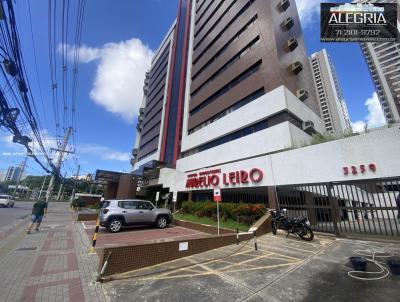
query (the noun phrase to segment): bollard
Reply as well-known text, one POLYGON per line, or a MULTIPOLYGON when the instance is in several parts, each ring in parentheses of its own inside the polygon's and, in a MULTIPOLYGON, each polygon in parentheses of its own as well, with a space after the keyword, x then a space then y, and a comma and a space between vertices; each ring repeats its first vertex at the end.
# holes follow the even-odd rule
POLYGON ((97 236, 97 234, 99 230, 100 224, 100 222, 99 217, 96 222, 96 226, 94 234, 92 238, 92 246, 90 248, 89 253, 95 253, 95 248, 97 236))
POLYGON ((257 251, 258 250, 256 236, 256 231, 254 231, 253 234, 254 238, 254 242, 255 250, 257 251))
POLYGON ((237 227, 236 240, 237 245, 239 245, 239 231, 237 227))

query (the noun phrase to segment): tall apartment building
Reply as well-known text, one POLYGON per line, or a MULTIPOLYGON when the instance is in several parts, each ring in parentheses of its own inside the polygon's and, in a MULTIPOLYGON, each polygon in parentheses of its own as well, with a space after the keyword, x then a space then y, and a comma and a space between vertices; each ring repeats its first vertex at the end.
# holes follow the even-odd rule
POLYGON ((352 131, 351 124, 346 104, 334 66, 326 49, 321 50, 321 51, 314 53, 310 56, 310 61, 319 102, 321 114, 325 127, 326 132, 340 136, 346 133, 350 133, 352 131))
MULTIPOLYGON (((400 122, 400 43, 388 42, 375 42, 373 43, 361 43, 361 48, 364 54, 373 81, 375 86, 384 115, 386 119, 387 123, 391 123, 400 122)), ((400 16, 399 0, 356 0, 353 2, 368 2, 372 3, 376 2, 381 3, 398 3, 398 28, 400 31, 400 16)))
POLYGON ((238 0, 234 1, 214 0, 180 0, 177 18, 155 55, 145 81, 144 89, 145 95, 139 117, 137 138, 133 152, 133 173, 139 175, 163 167, 157 185, 161 185, 167 172, 170 179, 181 173, 229 163, 238 163, 250 157, 260 157, 295 147, 310 141, 312 134, 326 132, 320 117, 319 103, 313 82, 313 76, 306 51, 295 0, 238 0))
POLYGON ((8 169, 4 178, 4 181, 17 181, 22 171, 21 167, 15 166, 10 166, 8 169))

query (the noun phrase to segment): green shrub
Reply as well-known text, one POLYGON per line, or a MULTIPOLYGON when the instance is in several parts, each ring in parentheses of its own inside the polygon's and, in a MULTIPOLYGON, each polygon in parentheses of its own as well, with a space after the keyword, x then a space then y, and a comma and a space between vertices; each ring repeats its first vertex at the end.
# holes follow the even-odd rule
POLYGON ((73 200, 71 203, 71 206, 75 208, 78 207, 86 207, 87 205, 86 201, 81 199, 75 199, 77 200, 73 200))
MULTIPOLYGON (((232 203, 224 202, 220 204, 220 217, 225 221, 229 219, 241 222, 245 224, 251 224, 263 216, 266 212, 266 208, 264 205, 260 204, 232 203)), ((204 202, 198 202, 188 201, 182 203, 182 213, 194 215, 200 217, 205 217, 216 218, 216 208, 217 206, 215 202, 206 201, 204 202)))

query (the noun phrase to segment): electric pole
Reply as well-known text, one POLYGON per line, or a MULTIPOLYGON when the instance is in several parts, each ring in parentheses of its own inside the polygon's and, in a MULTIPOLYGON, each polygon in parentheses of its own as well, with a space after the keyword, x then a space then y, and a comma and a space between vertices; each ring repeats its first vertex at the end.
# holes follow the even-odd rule
POLYGON ((65 180, 67 172, 66 174, 65 172, 64 177, 62 183, 60 185, 57 197, 57 201, 61 200, 60 199, 61 194, 65 180))
POLYGON ((48 202, 52 192, 55 179, 55 173, 59 173, 64 153, 73 153, 65 150, 68 143, 69 138, 72 131, 72 127, 68 127, 65 134, 64 139, 63 145, 62 145, 61 149, 53 149, 59 152, 57 160, 55 164, 55 170, 52 175, 47 189, 46 196, 46 202, 48 202))
POLYGON ((47 175, 46 175, 41 187, 38 198, 39 200, 41 197, 41 196, 45 183, 47 179, 47 175))
POLYGON ((70 198, 71 202, 75 199, 74 198, 76 187, 77 182, 79 175, 80 169, 80 165, 78 165, 77 173, 75 179, 73 190, 70 198))
POLYGON ((22 178, 22 175, 24 172, 28 158, 26 155, 23 165, 22 163, 22 165, 21 170, 18 176, 17 181, 17 182, 12 196, 13 200, 17 192, 21 178, 22 178))

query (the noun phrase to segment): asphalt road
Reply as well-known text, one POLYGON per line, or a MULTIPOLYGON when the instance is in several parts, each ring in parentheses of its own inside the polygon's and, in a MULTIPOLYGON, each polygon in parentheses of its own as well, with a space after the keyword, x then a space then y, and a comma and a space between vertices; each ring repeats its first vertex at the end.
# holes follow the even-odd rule
POLYGON ((28 217, 31 213, 33 202, 23 202, 19 201, 21 202, 16 202, 13 208, 1 208, 0 206, 0 227, 6 226, 7 225, 19 219, 22 219, 28 217))

